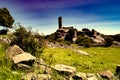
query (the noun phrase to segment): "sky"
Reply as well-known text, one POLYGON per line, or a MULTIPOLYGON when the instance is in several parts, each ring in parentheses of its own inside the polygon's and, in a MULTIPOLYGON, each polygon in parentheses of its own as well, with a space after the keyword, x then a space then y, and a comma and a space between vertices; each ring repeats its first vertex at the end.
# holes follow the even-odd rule
POLYGON ((7 7, 15 20, 14 24, 15 23, 21 22, 19 23, 26 27, 32 26, 33 31, 37 31, 40 33, 47 34, 45 35, 50 34, 54 32, 58 29, 58 17, 61 16, 62 16, 63 24, 64 27, 68 26, 75 26, 73 27, 79 30, 82 30, 82 28, 94 29, 103 34, 116 34, 120 33, 120 0, 0 0, 0 8, 5 7, 7 7))

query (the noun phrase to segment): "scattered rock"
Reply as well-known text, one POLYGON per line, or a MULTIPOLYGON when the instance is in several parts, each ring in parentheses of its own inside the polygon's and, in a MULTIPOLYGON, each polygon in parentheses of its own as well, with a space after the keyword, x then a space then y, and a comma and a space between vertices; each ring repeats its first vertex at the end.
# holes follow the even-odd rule
POLYGON ((120 42, 117 41, 113 41, 113 42, 112 46, 115 47, 120 47, 120 42))
POLYGON ((36 80, 51 80, 52 79, 51 75, 47 74, 38 74, 38 77, 37 75, 36 80))
POLYGON ((22 62, 20 63, 24 62, 23 63, 31 61, 31 62, 34 61, 35 61, 36 57, 32 56, 31 54, 27 53, 24 52, 24 53, 17 55, 13 57, 12 58, 12 59, 15 65, 16 64, 22 62))
POLYGON ((86 74, 87 80, 98 80, 95 74, 88 73, 86 74))
POLYGON ((86 79, 89 80, 98 80, 96 76, 94 75, 88 78, 86 79))
POLYGON ((26 74, 28 75, 23 76, 23 80, 52 80, 52 79, 51 75, 47 74, 42 74, 30 73, 26 74))
POLYGON ((40 70, 41 68, 43 72, 47 74, 50 74, 52 71, 50 66, 46 64, 44 60, 40 58, 38 59, 36 59, 37 64, 35 66, 40 68, 40 70))
POLYGON ((77 53, 82 54, 88 56, 89 56, 89 53, 85 52, 81 50, 76 50, 77 53))
POLYGON ((76 80, 85 80, 86 78, 86 73, 78 72, 73 76, 73 79, 76 80))
POLYGON ((56 64, 53 68, 56 70, 60 72, 64 72, 70 74, 68 73, 72 74, 75 74, 76 70, 76 68, 71 66, 67 66, 62 64, 56 64))
POLYGON ((20 54, 24 52, 19 46, 15 45, 11 46, 6 50, 6 58, 9 59, 7 58, 12 59, 13 56, 20 54))
POLYGON ((109 79, 115 76, 113 74, 110 70, 104 70, 106 71, 102 71, 100 74, 101 77, 104 78, 109 79))
POLYGON ((17 68, 18 67, 22 69, 26 69, 29 70, 31 67, 28 65, 23 64, 19 63, 21 64, 17 64, 17 68))

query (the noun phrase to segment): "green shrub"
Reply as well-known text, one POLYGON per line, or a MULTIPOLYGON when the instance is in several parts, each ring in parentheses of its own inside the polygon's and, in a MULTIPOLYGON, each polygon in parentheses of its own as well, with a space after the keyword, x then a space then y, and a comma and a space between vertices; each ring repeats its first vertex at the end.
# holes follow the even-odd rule
POLYGON ((109 37, 106 37, 105 40, 105 47, 107 47, 111 46, 113 42, 113 38, 109 37))
POLYGON ((34 34, 30 31, 32 30, 27 30, 27 29, 20 25, 19 26, 18 30, 17 28, 14 34, 15 36, 15 37, 12 41, 10 45, 14 45, 15 44, 19 46, 26 52, 28 52, 35 56, 39 56, 39 53, 42 52, 43 48, 44 50, 44 43, 39 34, 34 34))
POLYGON ((93 42, 90 38, 81 36, 78 36, 77 41, 76 39, 76 44, 80 45, 78 46, 90 47, 90 46, 93 42))
POLYGON ((120 34, 117 34, 113 36, 114 40, 120 42, 120 34))

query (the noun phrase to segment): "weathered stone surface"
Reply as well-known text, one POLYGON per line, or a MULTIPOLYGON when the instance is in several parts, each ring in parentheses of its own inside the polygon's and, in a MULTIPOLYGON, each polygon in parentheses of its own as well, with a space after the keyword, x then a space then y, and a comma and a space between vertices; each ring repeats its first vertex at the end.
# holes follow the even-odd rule
POLYGON ((86 73, 78 72, 73 76, 73 79, 76 80, 85 80, 86 78, 86 73))
POLYGON ((101 77, 104 78, 109 79, 115 76, 114 75, 110 70, 105 70, 106 71, 102 71, 100 74, 101 77))
POLYGON ((42 69, 43 72, 47 74, 50 74, 52 71, 50 66, 46 64, 44 60, 42 58, 36 59, 35 63, 36 62, 38 63, 33 66, 40 68, 41 69, 42 69))
POLYGON ((94 76, 96 75, 92 76, 86 79, 89 80, 98 80, 96 76, 94 76))
POLYGON ((20 68, 26 69, 30 69, 31 67, 29 65, 21 64, 21 63, 16 65, 20 68))
POLYGON ((87 73, 86 77, 88 78, 85 80, 98 80, 95 74, 87 73))
POLYGON ((76 70, 76 68, 74 67, 61 64, 56 64, 53 68, 56 70, 60 72, 64 72, 72 74, 75 74, 76 70))
POLYGON ((89 53, 85 52, 81 50, 76 50, 77 53, 82 54, 88 56, 89 56, 89 53))
POLYGON ((113 41, 113 42, 112 46, 115 47, 120 47, 120 42, 117 41, 113 41))
POLYGON ((12 59, 13 56, 20 54, 24 52, 19 46, 15 45, 11 46, 6 50, 6 58, 12 59))
POLYGON ((12 58, 12 59, 14 63, 15 64, 25 61, 35 60, 37 58, 31 55, 32 54, 26 53, 24 51, 24 53, 17 55, 13 57, 12 58))
POLYGON ((47 74, 40 74, 38 75, 36 80, 51 80, 52 79, 51 75, 47 74))
POLYGON ((51 75, 47 74, 41 74, 31 73, 26 74, 28 75, 23 76, 23 79, 28 80, 52 80, 52 79, 51 75))

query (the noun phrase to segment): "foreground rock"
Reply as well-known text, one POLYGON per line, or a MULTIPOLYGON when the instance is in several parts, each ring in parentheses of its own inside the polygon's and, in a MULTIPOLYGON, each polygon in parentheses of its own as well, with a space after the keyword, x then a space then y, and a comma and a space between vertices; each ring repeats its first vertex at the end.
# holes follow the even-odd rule
POLYGON ((105 70, 107 71, 102 71, 100 74, 101 77, 106 79, 110 79, 114 77, 114 74, 109 70, 105 70))
POLYGON ((88 73, 86 76, 87 78, 87 80, 98 80, 95 74, 88 73))
POLYGON ((51 75, 47 74, 39 74, 33 73, 29 73, 23 76, 23 80, 52 80, 52 79, 51 75))
POLYGON ((21 62, 21 63, 27 61, 35 61, 36 57, 32 56, 31 54, 27 53, 23 52, 25 53, 22 53, 13 57, 12 58, 12 59, 15 65, 16 64, 17 64, 21 62))
POLYGON ((56 64, 53 68, 59 72, 62 72, 70 74, 75 74, 76 70, 76 68, 74 67, 61 64, 56 64))
POLYGON ((41 58, 37 59, 36 59, 35 63, 36 62, 34 65, 34 67, 40 68, 38 69, 40 70, 44 71, 42 72, 46 74, 51 74, 52 72, 51 66, 47 65, 45 61, 41 58))
POLYGON ((11 46, 6 50, 6 58, 12 60, 13 61, 13 65, 17 65, 17 67, 27 69, 29 69, 31 65, 32 66, 34 64, 36 57, 33 56, 29 53, 24 52, 19 46, 15 45, 11 46))
POLYGON ((89 53, 86 52, 81 50, 76 50, 77 53, 82 54, 88 56, 89 56, 89 53))
POLYGON ((85 80, 86 78, 86 73, 78 72, 72 77, 74 80, 85 80))
POLYGON ((12 57, 14 57, 16 55, 24 53, 24 52, 19 46, 15 45, 11 46, 6 50, 6 58, 9 59, 7 58, 12 59, 12 57))

